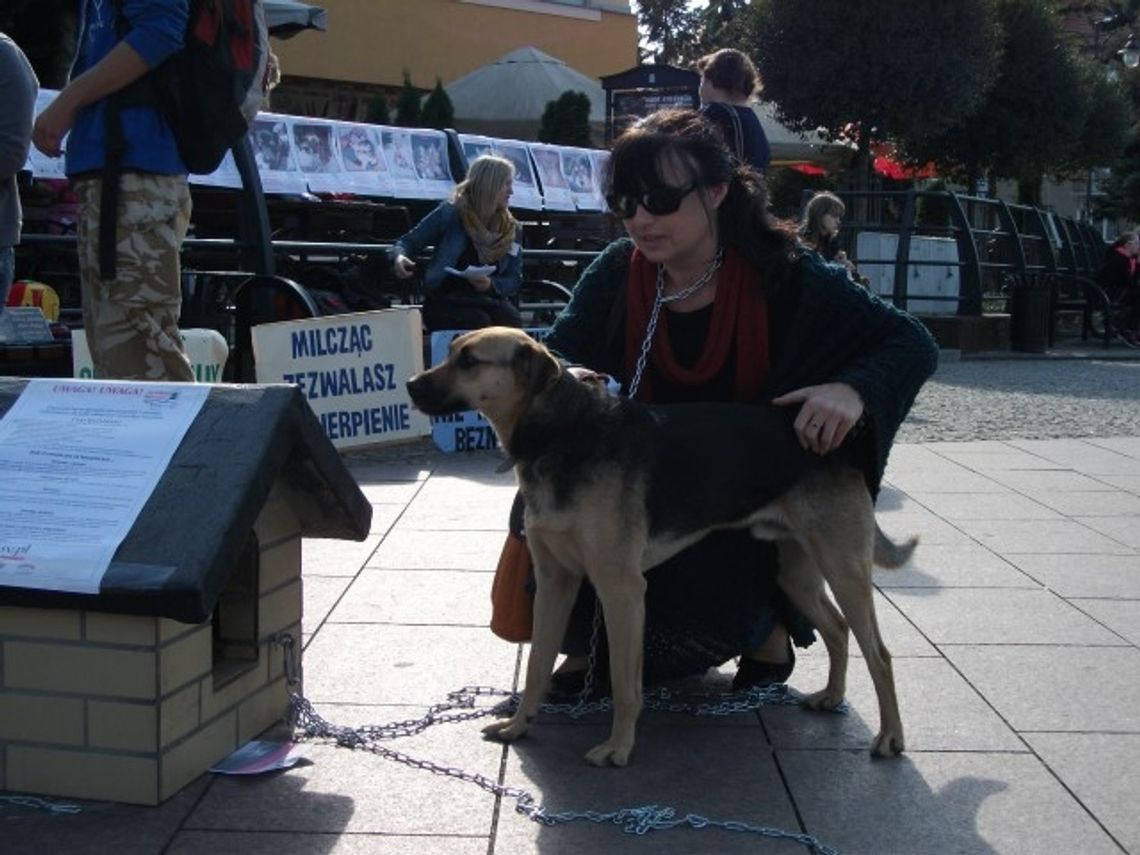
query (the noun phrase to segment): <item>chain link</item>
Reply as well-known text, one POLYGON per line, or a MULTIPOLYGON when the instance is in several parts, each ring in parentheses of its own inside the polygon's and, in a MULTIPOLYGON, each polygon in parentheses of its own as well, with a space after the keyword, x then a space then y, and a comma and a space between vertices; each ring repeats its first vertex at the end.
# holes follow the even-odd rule
MULTIPOLYGON (((692 813, 677 818, 675 809, 651 804, 607 813, 592 811, 551 813, 526 789, 504 786, 488 776, 414 756, 379 744, 383 741, 419 734, 432 725, 467 721, 492 715, 499 717, 513 713, 521 699, 517 693, 485 686, 470 686, 448 693, 446 702, 430 706, 422 717, 387 724, 352 727, 333 725, 318 714, 311 703, 291 686, 288 693, 290 704, 289 719, 305 738, 329 739, 342 747, 369 752, 404 765, 472 784, 497 797, 514 801, 516 812, 542 825, 553 826, 578 821, 616 824, 629 834, 643 835, 652 830, 666 830, 685 825, 694 828, 718 828, 800 843, 821 855, 838 855, 838 851, 810 835, 736 821, 718 821, 692 813), (476 706, 478 698, 501 698, 492 706, 476 706)), ((696 714, 725 715, 754 710, 766 704, 801 704, 803 699, 784 686, 772 686, 721 696, 718 702, 693 704, 674 702, 670 692, 661 688, 646 693, 646 708, 696 714)), ((597 651, 601 609, 595 611, 588 668, 583 690, 576 703, 539 705, 542 713, 578 716, 613 709, 610 697, 588 703, 597 651)), ((295 647, 291 635, 283 634, 274 639, 285 648, 287 658, 295 658, 295 647)))
POLYGON ((38 797, 22 796, 0 796, 0 803, 6 803, 36 810, 43 810, 53 814, 76 814, 81 812, 81 807, 75 804, 51 802, 38 797))
POLYGON ((665 268, 660 263, 657 267, 655 298, 635 368, 633 377, 628 388, 627 397, 634 398, 640 385, 660 316, 661 307, 666 304, 681 301, 692 295, 707 285, 723 263, 724 251, 723 247, 719 247, 711 266, 693 283, 681 291, 669 296, 664 295, 665 268))

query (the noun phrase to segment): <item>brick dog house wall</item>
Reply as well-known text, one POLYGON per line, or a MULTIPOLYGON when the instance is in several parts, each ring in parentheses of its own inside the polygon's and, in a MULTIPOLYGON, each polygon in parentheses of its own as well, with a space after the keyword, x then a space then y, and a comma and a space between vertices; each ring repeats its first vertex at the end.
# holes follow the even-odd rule
MULTIPOLYGON (((304 488, 313 488, 314 467, 290 451, 287 464, 254 501, 261 508, 246 526, 241 558, 247 572, 228 570, 208 614, 195 623, 152 614, 122 614, 91 607, 38 607, 35 601, 6 604, 0 595, 0 791, 155 805, 170 797, 231 752, 284 718, 288 704, 283 649, 275 640, 281 632, 293 637, 299 676, 302 608, 301 535, 363 538, 369 529, 371 508, 357 488, 342 483, 347 470, 333 475, 340 500, 348 496, 348 525, 319 526, 320 507, 330 500, 327 492, 301 502, 293 474, 305 469, 304 488), (224 609, 235 613, 226 617, 226 628, 248 641, 242 662, 218 656, 217 626, 224 609), (231 589, 249 585, 240 609, 227 605, 231 589)), ((310 434, 314 423, 321 442, 324 438, 303 400, 289 409, 294 418, 313 419, 302 433, 310 434)))

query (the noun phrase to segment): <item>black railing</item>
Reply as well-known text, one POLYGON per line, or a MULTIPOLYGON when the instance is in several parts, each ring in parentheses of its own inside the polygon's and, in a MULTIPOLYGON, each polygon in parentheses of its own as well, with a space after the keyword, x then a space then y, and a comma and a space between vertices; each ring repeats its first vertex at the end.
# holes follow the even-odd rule
POLYGON ((839 193, 849 210, 841 232, 842 245, 864 274, 872 273, 872 288, 901 307, 922 313, 915 303, 941 314, 977 315, 994 310, 1004 301, 1003 278, 1006 274, 1064 273, 1094 278, 1106 245, 1090 226, 1038 208, 1008 203, 1002 200, 940 191, 902 191, 847 191, 839 193), (923 271, 945 271, 951 281, 946 289, 915 288, 916 280, 929 285, 923 271), (916 251, 918 246, 933 246, 945 251, 932 254, 916 251), (868 247, 879 251, 867 254, 868 247))
MULTIPOLYGON (((898 305, 917 313, 976 315, 1004 309, 1003 277, 1007 274, 1064 273, 1093 278, 1106 246, 1091 226, 1036 208, 944 191, 841 191, 849 212, 840 236, 848 255, 872 281, 872 288, 898 305)), ((391 296, 396 303, 419 302, 417 284, 395 281, 382 257, 391 243, 375 241, 270 240, 267 252, 253 250, 243 238, 187 238, 182 252, 187 270, 246 270, 251 253, 271 257, 278 272, 307 286, 310 276, 327 282, 326 274, 368 261, 367 275, 379 294, 391 296)), ((559 241, 549 236, 549 224, 536 222, 525 225, 524 280, 552 282, 571 290, 581 272, 612 233, 612 224, 597 216, 597 236, 580 231, 573 241, 559 241)), ((26 278, 68 267, 43 263, 43 258, 73 258, 74 235, 25 234, 17 269, 26 278)), ((64 307, 78 307, 78 289, 61 295, 64 307)))

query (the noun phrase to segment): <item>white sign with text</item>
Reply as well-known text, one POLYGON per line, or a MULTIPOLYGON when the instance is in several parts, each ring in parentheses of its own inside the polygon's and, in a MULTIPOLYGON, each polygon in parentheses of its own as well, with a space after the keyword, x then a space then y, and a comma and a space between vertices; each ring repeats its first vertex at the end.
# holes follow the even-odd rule
POLYGON ((290 383, 298 387, 320 421, 325 433, 338 449, 410 439, 427 435, 432 431, 427 417, 413 408, 406 389, 406 380, 423 370, 423 341, 420 310, 416 308, 400 308, 257 325, 252 328, 252 343, 258 383, 290 383))

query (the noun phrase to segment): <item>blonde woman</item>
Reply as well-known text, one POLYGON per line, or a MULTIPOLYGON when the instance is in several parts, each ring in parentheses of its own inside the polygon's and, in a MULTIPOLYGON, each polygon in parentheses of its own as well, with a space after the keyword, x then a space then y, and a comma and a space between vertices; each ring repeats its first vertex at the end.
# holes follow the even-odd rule
POLYGON ((472 161, 465 179, 457 185, 450 200, 441 203, 389 249, 394 274, 401 279, 411 278, 417 265, 412 259, 431 246, 436 247, 424 270, 424 324, 428 330, 451 329, 473 329, 493 325, 522 326, 520 312, 509 299, 519 291, 522 263, 521 242, 522 228, 508 209, 515 171, 511 160, 487 154, 472 161))

